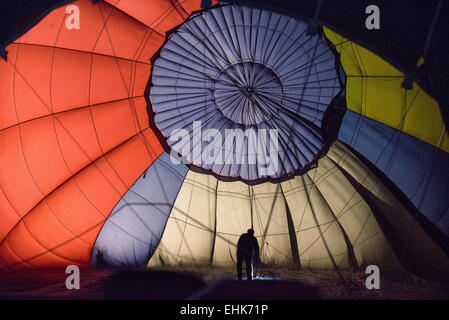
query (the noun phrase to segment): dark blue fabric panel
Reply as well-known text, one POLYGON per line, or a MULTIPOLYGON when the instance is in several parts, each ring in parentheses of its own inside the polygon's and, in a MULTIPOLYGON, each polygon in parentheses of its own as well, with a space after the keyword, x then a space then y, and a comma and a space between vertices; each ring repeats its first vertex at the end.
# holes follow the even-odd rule
POLYGON ((99 234, 92 252, 91 263, 94 267, 108 266, 129 268, 145 266, 160 241, 171 210, 188 169, 184 164, 176 165, 172 163, 168 154, 164 153, 158 158, 127 192, 117 204, 105 223, 99 234))
POLYGON ((378 168, 385 173, 388 178, 399 187, 399 188, 425 216, 447 235, 449 235, 449 154, 421 140, 373 120, 367 118, 357 113, 347 110, 343 120, 339 134, 339 139, 352 147, 374 164, 378 168))

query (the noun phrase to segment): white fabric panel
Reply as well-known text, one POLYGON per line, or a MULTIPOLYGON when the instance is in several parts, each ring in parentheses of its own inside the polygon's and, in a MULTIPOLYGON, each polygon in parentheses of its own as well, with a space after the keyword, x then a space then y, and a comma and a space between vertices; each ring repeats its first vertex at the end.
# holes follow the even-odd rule
POLYGON ((172 207, 187 171, 186 167, 181 164, 177 165, 173 164, 168 154, 164 153, 151 165, 131 187, 114 208, 102 228, 96 240, 92 253, 91 264, 98 267, 109 267, 132 268, 145 266, 159 242, 172 207))

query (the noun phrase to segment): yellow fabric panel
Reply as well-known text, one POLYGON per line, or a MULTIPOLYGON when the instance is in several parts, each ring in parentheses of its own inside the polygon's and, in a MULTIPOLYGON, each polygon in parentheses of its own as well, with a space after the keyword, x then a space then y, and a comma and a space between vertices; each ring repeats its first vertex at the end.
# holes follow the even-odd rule
POLYGON ((398 70, 375 54, 361 46, 355 44, 355 43, 349 41, 342 45, 345 46, 350 46, 354 54, 357 58, 357 62, 362 70, 364 75, 373 76, 378 76, 385 77, 383 76, 396 77, 403 77, 403 74, 398 70))
POLYGON ((325 35, 336 47, 341 56, 341 64, 347 76, 346 95, 348 109, 411 135, 443 150, 449 152, 448 132, 444 124, 438 104, 435 100, 426 93, 415 83, 412 90, 402 89, 403 73, 398 70, 378 56, 365 48, 350 41, 328 29, 324 28, 325 35))
POLYGON ((370 77, 366 79, 366 86, 362 88, 364 97, 362 98, 365 103, 362 108, 364 111, 363 115, 394 128, 401 130, 402 129, 402 125, 401 121, 404 115, 404 94, 406 90, 401 88, 402 78, 392 78, 370 77))
POLYGON ((325 35, 335 46, 338 52, 339 50, 342 42, 346 41, 346 39, 342 36, 340 34, 336 33, 325 27, 323 27, 325 35))
POLYGON ((367 83, 367 78, 361 77, 352 78, 346 82, 346 102, 349 109, 360 114, 364 114, 366 112, 362 108, 366 104, 361 100, 365 98, 365 96, 361 94, 354 94, 358 92, 362 93, 367 83), (349 91, 353 94, 348 94, 349 91))
POLYGON ((439 114, 440 111, 438 103, 423 91, 416 86, 406 94, 407 106, 410 106, 405 118, 404 131, 414 136, 421 135, 423 140, 428 142, 433 145, 437 146, 446 151, 448 151, 449 147, 444 145, 443 141, 445 136, 447 141, 448 134, 445 128, 442 118, 435 117, 435 114, 439 114), (426 106, 421 108, 417 106, 426 106))
POLYGON ((363 65, 359 63, 358 55, 354 49, 354 45, 346 40, 347 41, 340 43, 342 44, 337 47, 337 51, 340 52, 341 57, 340 58, 341 63, 344 68, 346 75, 349 76, 356 77, 364 75, 363 65))

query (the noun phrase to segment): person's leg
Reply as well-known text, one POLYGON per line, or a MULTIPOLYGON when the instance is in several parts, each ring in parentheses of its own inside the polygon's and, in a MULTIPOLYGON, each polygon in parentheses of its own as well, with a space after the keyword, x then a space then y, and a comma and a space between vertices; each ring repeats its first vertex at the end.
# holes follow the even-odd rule
POLYGON ((251 256, 245 256, 246 271, 247 275, 247 280, 252 280, 252 261, 251 256))
POLYGON ((238 280, 242 280, 242 265, 243 257, 241 255, 237 255, 237 270, 238 280))

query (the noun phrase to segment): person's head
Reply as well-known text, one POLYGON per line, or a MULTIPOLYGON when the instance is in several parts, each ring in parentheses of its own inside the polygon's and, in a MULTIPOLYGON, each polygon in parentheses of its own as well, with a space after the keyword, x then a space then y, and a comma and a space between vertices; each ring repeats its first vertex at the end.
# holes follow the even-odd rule
POLYGON ((251 235, 254 235, 254 230, 251 228, 247 230, 247 233, 251 235))

